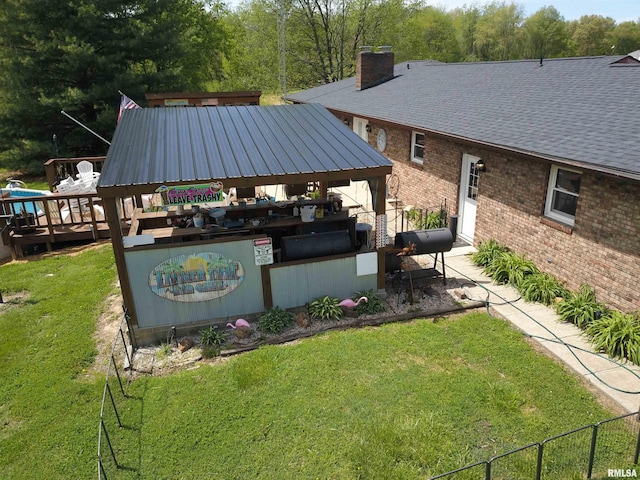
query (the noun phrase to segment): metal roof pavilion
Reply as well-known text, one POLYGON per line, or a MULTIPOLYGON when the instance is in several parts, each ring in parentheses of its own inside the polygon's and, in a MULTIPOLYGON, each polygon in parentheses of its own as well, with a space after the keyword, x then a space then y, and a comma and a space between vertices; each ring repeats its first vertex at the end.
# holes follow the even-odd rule
POLYGON ((170 108, 148 108, 125 110, 117 127, 102 170, 98 186, 98 194, 110 197, 153 192, 158 186, 206 182, 220 179, 228 186, 240 187, 282 183, 296 183, 378 177, 391 173, 392 163, 318 103, 301 105, 170 108))

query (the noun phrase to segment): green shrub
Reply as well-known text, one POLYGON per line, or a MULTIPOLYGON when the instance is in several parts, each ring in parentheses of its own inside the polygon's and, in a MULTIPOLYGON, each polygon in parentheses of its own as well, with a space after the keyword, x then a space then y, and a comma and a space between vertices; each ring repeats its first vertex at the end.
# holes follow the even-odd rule
POLYGON ((214 347, 218 347, 224 343, 226 339, 226 332, 221 330, 216 326, 210 326, 200 332, 201 338, 201 345, 204 347, 212 346, 214 347))
POLYGON ((586 332, 591 338, 594 343, 596 350, 605 352, 610 356, 616 358, 627 359, 637 365, 640 365, 640 320, 637 314, 626 314, 616 311, 612 311, 609 315, 602 317, 591 322, 587 327, 586 332))
POLYGON ((220 354, 220 348, 217 346, 211 345, 203 346, 203 347, 201 351, 201 354, 203 358, 208 359, 216 357, 220 354))
POLYGON ((471 257, 472 263, 477 266, 486 267, 492 263, 496 257, 503 255, 508 249, 498 244, 493 238, 478 245, 477 251, 472 254, 471 257))
POLYGON ((520 285, 519 290, 525 301, 530 302, 539 302, 548 306, 554 304, 556 298, 568 296, 568 291, 564 285, 551 275, 546 273, 536 273, 526 277, 520 285))
POLYGON ((277 306, 271 308, 260 317, 258 323, 258 328, 264 332, 273 333, 280 333, 292 324, 294 320, 294 314, 285 310, 284 310, 277 306))
POLYGON ((337 298, 328 296, 323 296, 312 301, 309 306, 309 313, 313 318, 326 320, 339 318, 344 314, 339 304, 339 300, 337 298))
POLYGON ((406 214, 409 221, 413 223, 416 229, 432 229, 443 228, 447 226, 447 221, 448 215, 446 209, 443 207, 437 211, 427 212, 423 217, 422 214, 418 209, 410 209, 406 214))
POLYGON ((536 273, 540 273, 534 262, 527 259, 525 255, 520 255, 514 252, 508 251, 495 256, 493 260, 489 265, 485 267, 485 271, 496 283, 510 284, 517 288, 521 285, 525 278, 536 273))
POLYGON ((558 303, 555 308, 562 321, 573 323, 581 329, 587 328, 590 323, 597 319, 608 315, 608 310, 605 304, 596 301, 595 292, 590 286, 585 284, 581 286, 579 292, 575 293, 569 293, 562 302, 558 303))
POLYGON ((375 294, 373 290, 357 292, 354 295, 353 300, 357 302, 358 298, 365 297, 369 300, 366 302, 361 302, 356 308, 357 312, 362 315, 368 315, 380 313, 386 311, 386 305, 384 301, 375 294))
POLYGON ((159 358, 165 358, 171 354, 172 352, 172 348, 171 344, 167 343, 162 343, 159 348, 157 352, 158 359, 159 358))

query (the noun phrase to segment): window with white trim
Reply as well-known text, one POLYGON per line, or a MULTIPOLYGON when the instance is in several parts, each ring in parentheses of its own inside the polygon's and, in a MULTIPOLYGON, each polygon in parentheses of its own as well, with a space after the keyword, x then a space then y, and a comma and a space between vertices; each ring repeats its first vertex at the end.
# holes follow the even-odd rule
POLYGON ((412 132, 411 149, 411 161, 419 164, 423 164, 424 157, 425 137, 423 133, 416 132, 412 132))
POLYGON ((545 216, 570 226, 574 225, 582 174, 578 171, 559 167, 554 165, 551 168, 545 206, 545 216))

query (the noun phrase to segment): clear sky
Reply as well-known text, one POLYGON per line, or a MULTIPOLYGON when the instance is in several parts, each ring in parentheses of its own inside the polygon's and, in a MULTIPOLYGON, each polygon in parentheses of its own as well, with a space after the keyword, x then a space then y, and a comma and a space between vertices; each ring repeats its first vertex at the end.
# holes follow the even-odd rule
MULTIPOLYGON (((571 20, 578 19, 583 15, 601 15, 605 17, 611 17, 618 23, 626 21, 638 21, 640 18, 640 0, 551 0, 547 1, 541 0, 522 0, 514 2, 524 7, 526 17, 534 13, 544 6, 554 6, 566 20, 571 20)), ((484 1, 446 0, 434 0, 431 4, 441 6, 448 10, 458 7, 474 5, 483 5, 489 3, 484 1)), ((510 3, 508 0, 504 3, 510 3)))

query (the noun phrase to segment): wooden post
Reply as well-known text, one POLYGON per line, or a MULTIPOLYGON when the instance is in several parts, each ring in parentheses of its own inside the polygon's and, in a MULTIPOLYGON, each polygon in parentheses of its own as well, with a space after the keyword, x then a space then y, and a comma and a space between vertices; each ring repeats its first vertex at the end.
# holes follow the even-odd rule
POLYGON ((114 256, 120 282, 124 305, 129 313, 132 325, 137 326, 137 316, 124 255, 124 246, 122 238, 123 233, 121 228, 120 219, 117 208, 117 199, 114 197, 103 197, 103 201, 106 219, 109 227, 111 242, 114 252, 114 256))

